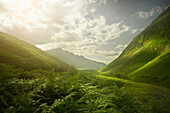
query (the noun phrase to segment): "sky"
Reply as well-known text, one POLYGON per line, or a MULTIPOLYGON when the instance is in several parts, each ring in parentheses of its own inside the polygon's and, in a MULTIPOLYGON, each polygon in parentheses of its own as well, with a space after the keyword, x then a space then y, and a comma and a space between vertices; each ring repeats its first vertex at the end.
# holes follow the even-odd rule
POLYGON ((48 50, 57 48, 61 48, 67 51, 72 52, 77 55, 81 55, 89 59, 106 63, 106 65, 118 57, 124 49, 133 39, 136 36, 141 32, 163 11, 170 5, 170 0, 0 0, 0 31, 16 36, 20 39, 28 42, 43 50, 48 50))

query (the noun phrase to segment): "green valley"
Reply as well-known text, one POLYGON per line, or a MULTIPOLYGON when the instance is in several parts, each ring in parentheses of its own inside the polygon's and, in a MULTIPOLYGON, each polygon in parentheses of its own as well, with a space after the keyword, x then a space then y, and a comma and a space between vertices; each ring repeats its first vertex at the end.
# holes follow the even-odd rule
MULTIPOLYGON (((90 5, 85 7, 80 7, 80 5, 88 5, 82 1, 77 4, 78 0, 69 2, 58 1, 55 3, 42 0, 41 4, 35 1, 27 2, 21 2, 24 8, 17 4, 10 1, 0 2, 0 16, 0 30, 4 31, 0 33, 0 113, 170 113, 170 25, 170 7, 161 9, 163 7, 154 7, 149 11, 132 11, 134 14, 129 16, 131 25, 134 18, 135 18, 137 23, 140 19, 145 23, 147 19, 158 13, 160 14, 146 29, 136 36, 128 46, 123 51, 123 43, 119 43, 118 38, 123 37, 122 33, 129 32, 133 34, 139 30, 124 24, 123 20, 117 23, 111 23, 103 16, 95 17, 94 12, 98 13, 96 10, 103 8, 95 6, 105 6, 108 1, 95 1, 97 0, 88 1, 90 5), (12 30, 20 28, 17 32, 25 33, 24 24, 27 31, 28 36, 22 38, 14 37, 8 30, 12 30), (20 26, 14 25, 18 23, 14 21, 17 17, 13 19, 8 13, 22 16, 23 24, 18 22, 20 26), (88 12, 79 13, 81 8, 85 9, 88 8, 88 12), (69 51, 74 51, 78 52, 85 56, 79 56, 69 51), (110 58, 112 60, 110 64, 106 65, 100 62, 110 62, 110 58), (3 13, 9 16, 9 18, 1 16, 3 13), (31 43, 24 41, 29 37, 31 43), (20 7, 18 11, 11 10, 20 7), (12 19, 13 24, 7 22, 12 19), (85 13, 94 13, 91 16, 85 13), (89 9, 92 4, 94 9, 89 9), (80 18, 84 14, 86 18, 80 18), (41 37, 30 37, 31 36, 43 36, 41 37), (97 61, 89 60, 94 58, 97 61), (118 40, 116 45, 114 40, 118 40), (50 19, 50 16, 56 16, 50 19), (84 57, 90 56, 89 59, 84 57), (13 8, 13 4, 17 5, 13 8), (7 6, 11 8, 7 10, 7 6), (90 20, 94 16, 95 19, 90 20), (56 14, 55 10, 59 11, 56 14), (111 58, 115 56, 116 59, 111 58), (37 40, 32 39, 37 38, 37 40)), ((125 2, 115 0, 115 7, 125 2)), ((113 1, 111 0, 108 5, 112 7, 113 1)), ((107 14, 109 18, 113 19, 111 15, 107 14)), ((116 16, 114 21, 118 21, 116 16)), ((123 15, 128 12, 124 11, 123 15)))
POLYGON ((17 38, 5 33, 1 32, 0 33, 0 63, 5 63, 11 65, 13 65, 18 68, 23 68, 27 70, 38 69, 46 69, 55 68, 57 72, 58 71, 65 71, 71 69, 69 70, 74 70, 74 67, 65 63, 66 62, 61 61, 54 57, 49 55, 45 52, 30 44, 24 41, 17 39, 17 38))
POLYGON ((69 112, 73 113, 78 112, 97 112, 103 113, 107 112, 112 113, 112 112, 121 113, 135 113, 133 112, 142 113, 154 113, 158 112, 163 113, 169 113, 169 108, 170 90, 166 88, 159 87, 141 83, 134 82, 117 78, 109 77, 100 75, 91 71, 79 71, 77 74, 73 75, 69 72, 57 72, 57 74, 54 70, 48 71, 40 70, 24 71, 21 69, 17 69, 9 65, 4 64, 0 64, 0 70, 1 78, 0 76, 1 87, 0 92, 1 101, 0 99, 1 112, 34 112, 38 113, 43 112, 48 112, 52 113, 54 112, 65 113, 69 112))
POLYGON ((170 63, 170 47, 169 49, 170 43, 169 35, 170 29, 170 18, 170 8, 169 8, 165 11, 155 20, 141 33, 133 39, 133 40, 117 59, 112 62, 107 66, 102 69, 101 71, 104 75, 115 76, 119 76, 123 78, 127 78, 133 80, 141 82, 144 82, 152 84, 166 87, 170 87, 170 75, 169 71, 170 63))

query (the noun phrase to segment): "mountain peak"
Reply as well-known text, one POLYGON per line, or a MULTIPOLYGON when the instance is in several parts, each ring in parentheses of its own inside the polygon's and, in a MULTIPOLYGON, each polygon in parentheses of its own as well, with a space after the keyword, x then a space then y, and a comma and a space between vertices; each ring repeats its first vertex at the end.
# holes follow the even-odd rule
POLYGON ((54 68, 57 70, 68 70, 65 68, 72 68, 73 70, 73 67, 58 59, 50 55, 49 55, 45 52, 39 49, 33 45, 30 44, 15 37, 5 33, 1 32, 0 33, 0 61, 1 63, 5 63, 11 65, 12 65, 18 68, 22 68, 26 70, 39 69, 47 69, 54 68))
POLYGON ((47 53, 51 55, 56 57, 57 58, 70 64, 73 65, 78 68, 87 69, 96 70, 100 69, 105 66, 105 64, 100 62, 95 62, 97 61, 90 60, 81 55, 75 55, 74 53, 66 51, 60 48, 56 49, 46 51, 47 53))

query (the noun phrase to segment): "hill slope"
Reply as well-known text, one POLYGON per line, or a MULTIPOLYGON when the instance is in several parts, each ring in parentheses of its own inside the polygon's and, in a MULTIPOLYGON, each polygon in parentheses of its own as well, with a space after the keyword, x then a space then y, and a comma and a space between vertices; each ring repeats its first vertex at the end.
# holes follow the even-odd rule
POLYGON ((61 48, 59 48, 55 49, 46 51, 47 53, 53 56, 54 56, 59 59, 66 62, 67 63, 68 63, 75 66, 75 67, 80 68, 87 69, 98 70, 105 66, 105 64, 103 63, 98 62, 87 59, 82 56, 74 55, 74 54, 67 51, 62 50, 61 48))
POLYGON ((170 35, 170 7, 167 9, 156 19, 141 33, 133 39, 133 40, 117 59, 112 62, 107 66, 100 71, 103 72, 108 73, 114 76, 118 75, 121 76, 126 76, 131 79, 136 81, 145 82, 149 83, 163 86, 170 87, 170 70, 169 72, 170 64, 170 35))
MULTIPOLYGON (((116 77, 111 77, 99 75, 95 75, 95 77, 102 81, 110 81, 112 83, 116 83, 119 87, 121 84, 124 90, 129 92, 131 95, 137 98, 143 102, 147 107, 152 106, 151 108, 151 112, 147 112, 150 113, 159 113, 157 112, 164 113, 169 113, 170 109, 170 89, 161 87, 148 84, 144 83, 140 83, 136 82, 130 80, 120 79, 116 77)), ((106 83, 108 82, 103 82, 103 84, 106 83)))
POLYGON ((23 68, 27 70, 35 69, 39 69, 39 68, 43 69, 47 69, 54 68, 57 70, 55 71, 64 71, 70 69, 68 68, 73 68, 73 67, 61 61, 54 57, 49 55, 45 52, 28 43, 18 39, 12 36, 5 33, 0 32, 0 63, 4 63, 15 66, 16 67, 23 68))

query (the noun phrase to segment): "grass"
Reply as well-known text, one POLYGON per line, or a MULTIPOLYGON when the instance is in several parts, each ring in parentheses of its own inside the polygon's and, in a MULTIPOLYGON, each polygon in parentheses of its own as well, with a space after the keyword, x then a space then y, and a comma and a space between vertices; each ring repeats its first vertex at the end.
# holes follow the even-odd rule
POLYGON ((37 70, 25 71, 21 68, 15 68, 9 65, 3 64, 5 63, 0 63, 0 108, 0 112, 13 112, 11 113, 20 112, 33 112, 37 113, 44 112, 74 113, 81 112, 110 113, 169 113, 169 107, 170 91, 169 89, 151 85, 143 83, 138 83, 133 81, 112 77, 100 75, 96 72, 91 70, 80 70, 76 75, 71 72, 57 72, 57 73, 53 70, 37 70))
POLYGON ((75 113, 79 112, 94 113, 170 113, 170 89, 166 88, 169 84, 169 69, 168 71, 169 63, 169 41, 165 35, 169 36, 166 29, 169 24, 166 24, 166 27, 162 26, 167 22, 167 15, 163 15, 164 18, 160 17, 152 23, 160 22, 165 19, 164 24, 158 23, 159 26, 151 25, 146 29, 153 29, 149 32, 150 36, 145 36, 146 30, 138 37, 134 39, 130 46, 123 52, 121 56, 107 67, 104 70, 106 77, 92 70, 83 70, 75 71, 73 67, 47 54, 28 43, 17 39, 7 34, 0 33, 0 43, 1 41, 0 50, 0 112, 11 113, 21 113, 25 112, 44 113, 52 113, 56 112, 63 113, 75 113), (165 85, 165 88, 144 83, 140 83, 125 79, 132 79, 138 81, 148 82, 152 84, 157 83, 157 85, 165 85), (107 72, 107 68, 117 76, 121 78, 111 77, 113 75, 107 72), (159 28, 163 29, 160 33, 154 34, 156 29, 159 28), (160 78, 153 78, 158 77, 160 78))
POLYGON ((63 72, 57 73, 51 69, 51 71, 39 70, 25 71, 22 69, 17 69, 9 65, 4 64, 0 64, 0 106, 0 112, 10 112, 14 113, 27 112, 33 112, 37 113, 46 112, 52 113, 56 112, 63 113, 90 112, 101 113, 125 113, 140 112, 149 111, 149 109, 143 105, 140 101, 137 100, 124 90, 120 88, 115 84, 113 82, 107 81, 101 84, 100 80, 93 76, 94 72, 90 70, 86 71, 81 71, 75 75, 71 75, 73 74, 68 72, 63 72), (40 74, 42 76, 36 76, 40 74))
POLYGON ((121 77, 130 79, 135 81, 147 83, 151 84, 170 88, 170 83, 169 85, 170 79, 169 69, 170 65, 170 42, 169 38, 170 26, 170 8, 169 8, 164 12, 154 21, 141 33, 133 39, 133 40, 122 53, 117 59, 112 62, 107 66, 101 70, 100 71, 101 73, 106 75, 113 76, 121 75, 121 77))
POLYGON ((56 69, 56 71, 65 71, 71 69, 69 70, 74 70, 74 67, 70 65, 65 63, 66 62, 61 61, 54 57, 49 55, 45 52, 28 43, 18 39, 12 36, 5 33, 0 32, 0 63, 6 63, 12 65, 13 65, 18 68, 23 68, 27 70, 38 69, 49 69, 55 67, 56 69))
POLYGON ((95 77, 103 79, 106 79, 111 80, 116 83, 123 84, 124 90, 125 90, 135 97, 136 97, 144 103, 144 104, 149 105, 149 103, 153 101, 157 103, 157 104, 161 104, 162 108, 159 109, 166 109, 166 111, 170 111, 170 89, 161 87, 148 84, 144 83, 140 83, 129 80, 122 79, 114 77, 110 77, 101 75, 96 75, 95 77))

